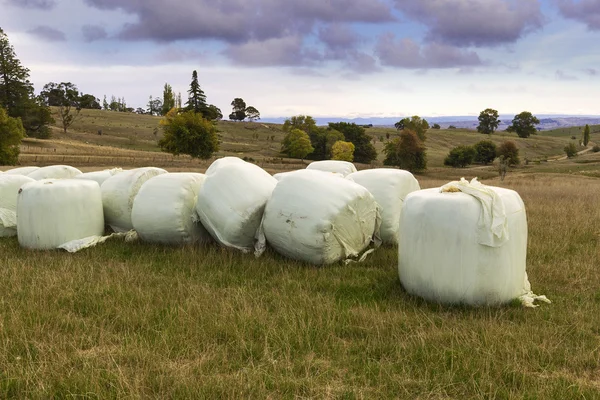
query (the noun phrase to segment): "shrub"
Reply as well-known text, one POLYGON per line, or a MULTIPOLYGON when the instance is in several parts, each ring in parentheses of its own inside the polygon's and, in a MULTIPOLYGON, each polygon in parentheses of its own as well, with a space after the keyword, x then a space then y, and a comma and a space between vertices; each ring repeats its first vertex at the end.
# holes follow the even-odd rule
POLYGON ((498 157, 503 156, 508 160, 508 165, 512 166, 520 164, 519 155, 519 150, 515 142, 511 141, 504 141, 497 149, 496 154, 498 157))
POLYGON ((305 132, 299 129, 293 128, 284 138, 282 146, 282 152, 293 158, 299 158, 303 161, 306 156, 314 151, 309 135, 305 132))
POLYGON ((496 145, 492 141, 486 140, 481 141, 474 145, 474 147, 476 154, 474 161, 477 162, 482 163, 486 165, 494 161, 496 157, 497 149, 496 145))
POLYGON ((473 162, 476 155, 476 151, 472 146, 459 146, 452 149, 444 161, 444 165, 455 167, 465 167, 473 162))
POLYGON ((404 169, 412 172, 426 169, 426 148, 414 132, 406 129, 401 132, 399 139, 398 137, 385 144, 384 151, 386 157, 384 161, 384 165, 397 166, 402 169, 404 169))
POLYGON ((355 147, 353 143, 344 141, 336 141, 332 147, 333 160, 338 160, 352 162, 354 154, 355 147))
POLYGON ((9 117, 6 111, 0 107, 0 165, 13 165, 17 163, 20 150, 19 148, 21 141, 25 136, 25 130, 20 118, 15 118, 9 117))
POLYGON ((164 135, 159 141, 159 145, 163 151, 169 152, 175 155, 182 154, 188 154, 193 157, 204 159, 210 158, 214 152, 218 151, 218 142, 217 129, 213 123, 203 118, 201 114, 190 111, 179 114, 169 112, 161 122, 164 131, 164 135))
POLYGON ((564 150, 568 158, 572 158, 576 156, 577 154, 577 148, 573 142, 570 143, 564 147, 564 150))

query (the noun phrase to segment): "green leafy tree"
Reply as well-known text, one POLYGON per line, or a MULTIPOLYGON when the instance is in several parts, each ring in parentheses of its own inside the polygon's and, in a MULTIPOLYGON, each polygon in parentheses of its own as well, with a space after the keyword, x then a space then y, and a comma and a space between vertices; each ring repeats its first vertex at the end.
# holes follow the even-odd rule
POLYGON ((46 84, 40 94, 42 98, 47 99, 48 105, 56 105, 59 109, 59 116, 63 128, 63 132, 66 134, 68 129, 78 117, 82 107, 81 106, 79 93, 77 87, 70 82, 62 82, 58 84, 51 81, 50 83, 46 84))
POLYGON ((431 128, 434 129, 441 129, 441 127, 438 123, 434 123, 431 128))
POLYGON ((587 146, 589 142, 590 138, 590 128, 588 124, 586 124, 583 133, 583 139, 582 141, 584 146, 587 146))
POLYGON ((307 133, 297 128, 293 128, 288 132, 284 138, 282 145, 282 152, 290 157, 295 158, 299 158, 303 160, 306 156, 314 151, 314 149, 312 145, 309 137, 307 133))
POLYGON ((229 116, 229 119, 233 121, 243 121, 246 117, 246 109, 247 107, 245 101, 241 98, 235 98, 231 103, 232 108, 232 112, 229 116))
POLYGON ((107 100, 106 95, 104 95, 103 100, 102 109, 105 110, 109 110, 109 104, 107 100))
POLYGON ((195 69, 192 74, 192 80, 190 84, 190 88, 188 91, 188 100, 186 103, 186 111, 192 111, 196 113, 203 113, 207 106, 206 100, 206 96, 204 92, 201 88, 198 82, 198 77, 197 72, 195 69))
POLYGON ((204 116, 208 119, 214 121, 220 121, 223 117, 223 115, 220 109, 216 106, 212 104, 208 105, 204 112, 204 116))
POLYGON ((457 129, 456 126, 452 125, 449 125, 448 129, 457 129))
POLYGON ((80 105, 82 109, 102 109, 98 99, 94 96, 90 94, 84 94, 80 96, 80 105))
POLYGON ((563 148, 568 158, 573 158, 577 156, 577 149, 576 145, 572 142, 571 142, 563 148))
POLYGON ((252 106, 248 106, 245 110, 245 115, 248 120, 252 122, 252 121, 259 120, 260 118, 260 113, 256 108, 252 106))
POLYGON ((426 132, 430 127, 427 121, 423 119, 418 116, 413 116, 410 118, 405 118, 397 122, 395 126, 397 130, 410 130, 417 134, 417 135, 421 141, 425 141, 426 137, 426 132))
POLYGON ((175 107, 175 99, 171 85, 170 85, 166 82, 163 89, 163 96, 161 112, 162 115, 166 115, 171 109, 175 107))
POLYGON ((485 140, 477 143, 474 146, 476 153, 474 161, 486 165, 494 161, 497 155, 496 153, 497 149, 496 145, 491 141, 485 140))
POLYGON ((369 163, 377 158, 377 154, 376 150, 371 142, 371 138, 366 133, 364 128, 354 123, 338 122, 340 123, 329 123, 329 128, 340 132, 344 135, 345 141, 353 143, 355 147, 354 156, 354 161, 361 163, 369 163))
POLYGON ((164 135, 159 141, 159 146, 162 150, 176 155, 181 154, 187 154, 193 157, 203 159, 208 159, 212 156, 214 152, 218 151, 219 145, 216 127, 213 122, 203 118, 202 114, 190 110, 179 114, 175 112, 167 114, 161 121, 161 125, 163 129, 164 135))
POLYGON ((535 125, 541 123, 537 117, 533 116, 531 112, 524 111, 514 117, 511 124, 507 129, 507 131, 517 133, 518 136, 522 138, 527 138, 532 135, 538 133, 535 125))
POLYGON ((353 143, 344 141, 336 141, 332 147, 332 153, 333 155, 331 159, 336 160, 346 161, 353 162, 355 147, 353 143))
POLYGON ((386 156, 384 160, 384 165, 395 166, 413 172, 420 171, 426 169, 426 149, 417 135, 413 131, 405 129, 400 133, 400 137, 394 139, 385 144, 384 151, 386 156))
POLYGON ((505 141, 498 147, 496 153, 498 157, 503 156, 509 166, 517 165, 520 163, 519 154, 519 150, 515 142, 511 141, 505 141))
POLYGON ((498 127, 500 123, 498 111, 490 108, 488 108, 481 112, 478 118, 479 124, 477 127, 477 131, 484 134, 492 134, 498 127))
POLYGON ((311 131, 318 129, 316 122, 311 116, 299 115, 297 116, 293 116, 285 120, 282 127, 283 131, 288 132, 294 129, 298 129, 302 130, 307 133, 310 134, 311 131))
POLYGON ((476 150, 472 146, 468 146, 462 145, 451 149, 448 155, 444 161, 444 165, 451 166, 456 168, 459 167, 463 168, 472 163, 476 155, 476 150))
POLYGON ((21 140, 25 137, 25 130, 19 118, 9 117, 5 109, 0 107, 0 165, 15 165, 18 161, 21 140))

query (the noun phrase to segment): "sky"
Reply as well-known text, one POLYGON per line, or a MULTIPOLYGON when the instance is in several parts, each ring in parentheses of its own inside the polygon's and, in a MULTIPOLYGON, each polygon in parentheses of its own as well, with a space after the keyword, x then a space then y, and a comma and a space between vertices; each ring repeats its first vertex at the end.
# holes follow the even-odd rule
POLYGON ((38 93, 47 82, 73 82, 81 91, 100 98, 123 97, 131 108, 146 107, 149 96, 161 97, 166 82, 186 100, 193 69, 198 71, 199 82, 209 101, 229 115, 233 98, 240 97, 260 111, 262 117, 284 117, 302 114, 318 117, 379 117, 476 115, 488 107, 507 115, 524 111, 543 114, 600 115, 600 0, 169 0, 0 0, 0 23, 22 64, 30 70, 30 77, 38 93))

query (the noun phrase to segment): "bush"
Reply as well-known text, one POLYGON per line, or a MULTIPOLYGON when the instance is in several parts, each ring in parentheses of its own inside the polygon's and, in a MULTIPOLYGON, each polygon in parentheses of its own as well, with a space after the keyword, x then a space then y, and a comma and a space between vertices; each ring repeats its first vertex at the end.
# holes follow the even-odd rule
POLYGON ((399 139, 398 137, 385 144, 384 151, 386 157, 384 161, 384 165, 396 166, 400 168, 413 172, 426 169, 426 148, 414 132, 406 129, 401 132, 399 139))
POLYGON ((25 130, 21 121, 19 118, 15 118, 9 117, 5 109, 0 107, 0 165, 13 165, 17 164, 20 151, 19 147, 22 139, 25 137, 25 130))
POLYGON ((504 141, 497 149, 496 154, 498 157, 503 156, 508 160, 508 165, 511 166, 517 165, 520 163, 519 156, 519 150, 515 142, 511 141, 504 141))
POLYGON ((486 165, 494 161, 496 157, 497 149, 496 145, 492 141, 486 140, 481 141, 474 145, 474 147, 476 154, 474 161, 486 165))
POLYGON ((332 147, 333 160, 338 160, 352 162, 355 148, 354 144, 350 142, 342 141, 336 141, 332 147))
POLYGON ((193 157, 204 159, 210 158, 214 152, 218 150, 218 141, 217 130, 214 124, 210 121, 202 117, 201 113, 196 113, 191 111, 178 114, 169 112, 161 122, 164 132, 164 136, 160 139, 158 143, 162 150, 176 155, 181 154, 187 154, 193 157))
POLYGON ((444 161, 444 165, 455 167, 465 167, 473 162, 476 155, 476 151, 473 147, 469 146, 459 146, 452 149, 444 161))
POLYGON ((594 145, 592 149, 593 152, 600 152, 600 146, 598 145, 594 145))
POLYGON ((568 158, 572 158, 576 156, 577 154, 577 148, 575 144, 571 142, 563 148, 568 158))
POLYGON ((354 153, 354 161, 361 163, 369 163, 377 158, 377 151, 371 142, 371 138, 366 133, 364 128, 354 123, 337 122, 339 123, 329 123, 329 129, 341 132, 344 136, 343 140, 354 144, 355 148, 354 153))

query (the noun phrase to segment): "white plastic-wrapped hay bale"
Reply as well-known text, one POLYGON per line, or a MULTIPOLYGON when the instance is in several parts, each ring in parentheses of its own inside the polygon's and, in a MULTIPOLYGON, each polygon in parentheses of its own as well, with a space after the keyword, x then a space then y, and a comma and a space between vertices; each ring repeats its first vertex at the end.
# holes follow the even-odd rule
POLYGON ((301 172, 292 174, 279 181, 266 206, 256 252, 260 254, 265 249, 265 239, 276 251, 285 256, 318 265, 331 263, 357 256, 368 247, 379 227, 380 219, 377 203, 369 191, 362 186, 348 180, 314 171, 305 170, 301 172))
POLYGON ((255 237, 261 221, 265 205, 277 183, 273 177, 261 168, 253 164, 242 161, 225 163, 211 170, 199 191, 196 209, 203 225, 213 237, 217 241, 222 245, 248 252, 253 250, 255 237))
POLYGON ((228 157, 223 157, 218 159, 211 163, 211 164, 205 172, 206 175, 210 174, 218 168, 231 164, 241 164, 248 163, 240 158, 231 156, 226 156, 228 157))
POLYGON ((417 191, 409 194, 405 200, 400 220, 399 243, 399 275, 401 283, 408 292, 435 302, 451 304, 488 305, 506 303, 524 294, 529 284, 526 277, 527 225, 525 209, 522 199, 516 192, 508 189, 481 185, 477 182, 469 183, 463 180, 460 185, 454 182, 444 187, 417 191))
POLYGON ((380 207, 382 222, 380 230, 380 236, 383 243, 390 244, 398 244, 398 235, 399 223, 403 202, 406 196, 413 191, 420 190, 419 183, 411 173, 403 170, 384 168, 363 170, 350 174, 346 178, 363 186, 373 195, 380 207))
MULTIPOLYGON (((297 170, 285 172, 277 173, 273 175, 273 179, 274 178, 278 181, 299 171, 305 171, 304 169, 302 170, 297 170)), ((317 170, 312 170, 314 171, 331 176, 337 177, 340 178, 344 178, 344 175, 340 173, 317 170)))
POLYGON ((17 202, 17 228, 18 240, 21 246, 30 249, 53 249, 73 240, 81 239, 102 234, 104 230, 104 221, 100 187, 96 182, 67 179, 59 179, 57 180, 46 180, 30 182, 23 185, 19 191, 17 202))
POLYGON ((145 167, 124 171, 113 176, 105 180, 101 187, 105 220, 115 232, 124 232, 133 229, 131 218, 131 213, 135 197, 144 183, 155 176, 167 173, 164 169, 152 167, 145 167))
POLYGON ((16 236, 17 220, 16 214, 17 208, 17 198, 19 189, 26 183, 34 182, 34 180, 23 175, 0 174, 0 237, 16 236))
POLYGON ((315 161, 311 163, 305 168, 311 170, 317 170, 336 173, 342 174, 344 177, 348 175, 357 171, 357 170, 353 163, 345 161, 333 160, 325 160, 323 161, 315 161))
POLYGON ((91 180, 95 181, 101 186, 105 180, 123 171, 121 168, 115 168, 111 169, 106 169, 106 170, 83 173, 74 177, 74 179, 91 180))
POLYGON ((31 178, 36 180, 51 179, 69 179, 81 174, 81 171, 78 169, 70 166, 64 165, 54 165, 40 168, 26 175, 31 178))
POLYGON ((171 173, 153 177, 143 184, 134 201, 131 218, 133 226, 142 240, 153 243, 174 244, 184 244, 207 241, 211 236, 201 224, 196 209, 198 192, 206 178, 204 174, 194 173, 171 173))
POLYGON ((25 167, 19 167, 4 171, 4 174, 18 175, 22 175, 26 176, 35 171, 39 169, 41 167, 33 166, 27 166, 25 167))

